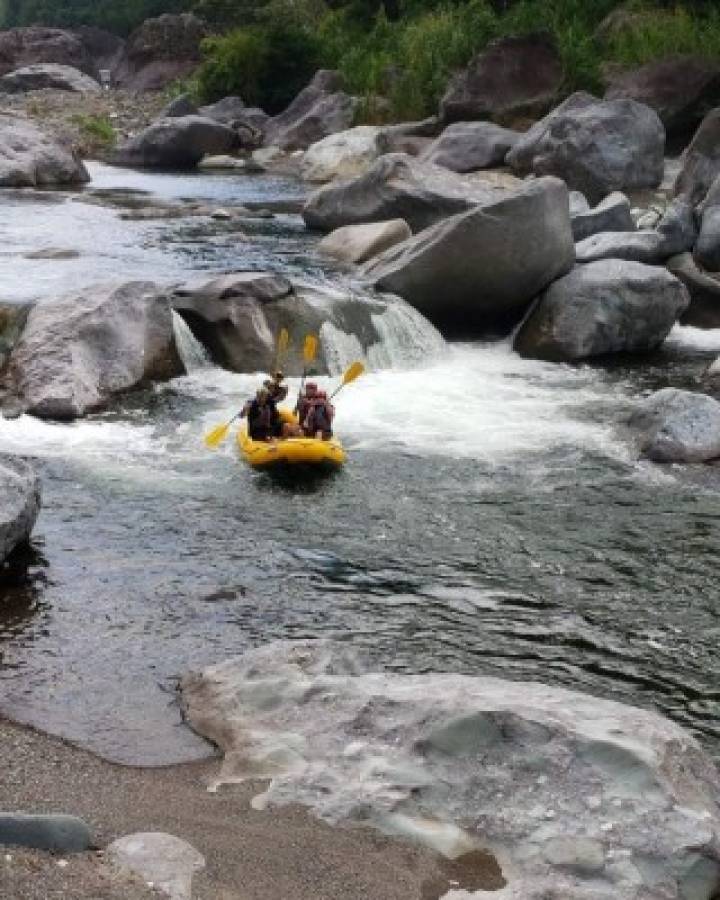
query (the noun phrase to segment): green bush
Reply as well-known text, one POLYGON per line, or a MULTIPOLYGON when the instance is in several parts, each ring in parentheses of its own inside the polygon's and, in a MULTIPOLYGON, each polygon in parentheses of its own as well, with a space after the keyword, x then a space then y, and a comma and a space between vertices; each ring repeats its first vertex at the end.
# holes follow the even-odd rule
POLYGON ((666 10, 660 10, 649 7, 635 12, 627 27, 610 36, 606 42, 606 56, 609 60, 629 67, 641 65, 654 60, 677 54, 688 54, 715 59, 720 58, 720 11, 709 4, 705 6, 679 6, 666 10))

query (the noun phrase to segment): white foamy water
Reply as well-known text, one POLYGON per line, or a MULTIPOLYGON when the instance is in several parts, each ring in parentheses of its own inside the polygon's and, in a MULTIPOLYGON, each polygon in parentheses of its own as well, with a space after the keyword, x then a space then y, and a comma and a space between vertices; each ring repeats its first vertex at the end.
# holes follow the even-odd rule
POLYGON ((704 329, 686 325, 675 325, 666 341, 666 346, 676 348, 703 351, 720 351, 720 329, 704 329))

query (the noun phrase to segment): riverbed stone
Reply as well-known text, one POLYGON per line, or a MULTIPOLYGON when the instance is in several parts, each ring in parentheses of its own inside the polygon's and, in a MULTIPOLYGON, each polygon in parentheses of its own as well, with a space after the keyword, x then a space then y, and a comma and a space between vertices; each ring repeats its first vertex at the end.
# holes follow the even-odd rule
MULTIPOLYGON (((28 542, 39 512, 41 503, 41 487, 39 478, 29 463, 15 456, 0 453, 0 567, 16 547, 28 542)), ((0 844, 3 844, 3 835, 7 836, 11 823, 0 814, 0 844)))
POLYGON ((449 856, 480 848, 498 856, 508 885, 496 893, 456 891, 457 898, 512 897, 516 900, 655 900, 710 900, 720 882, 720 775, 710 757, 685 729, 653 712, 558 687, 485 677, 434 673, 417 675, 370 671, 348 646, 325 641, 271 643, 183 678, 180 687, 188 721, 225 754, 214 784, 265 777, 269 782, 252 804, 261 808, 301 802, 333 825, 358 823, 438 847, 441 839, 449 856))
POLYGON ((72 184, 83 184, 90 180, 89 174, 78 156, 42 131, 30 120, 17 116, 0 114, 0 187, 43 187, 72 184))
POLYGON ((15 813, 0 813, 0 846, 18 846, 61 853, 74 853, 86 851, 91 848, 93 842, 91 830, 85 821, 75 816, 56 814, 40 814, 34 815, 15 813))
POLYGON ((205 858, 191 844, 173 835, 160 832, 147 832, 127 835, 116 840, 107 847, 106 854, 109 861, 119 869, 138 875, 171 900, 192 900, 192 882, 194 874, 205 867, 205 858))
POLYGON ((300 167, 301 175, 305 181, 317 183, 328 182, 338 178, 351 178, 364 174, 386 150, 383 128, 364 125, 331 135, 311 145, 304 154, 300 167))
POLYGON ((506 155, 521 137, 519 133, 489 122, 458 122, 449 126, 420 156, 423 161, 432 163, 459 173, 474 171, 503 165, 506 155))
POLYGON ((308 228, 328 232, 346 225, 375 222, 403 218, 416 233, 440 220, 502 195, 504 191, 488 184, 455 174, 444 168, 421 162, 405 154, 388 154, 381 157, 365 174, 354 179, 324 186, 309 197, 303 210, 303 217, 308 228))
POLYGON ((345 131, 351 128, 358 100, 342 91, 342 79, 339 73, 329 70, 319 70, 308 86, 301 91, 284 111, 267 121, 265 129, 265 143, 279 147, 284 150, 305 150, 313 144, 334 133, 345 131))
POLYGON ((175 344, 170 303, 167 294, 150 281, 98 283, 36 305, 31 309, 21 336, 15 345, 0 383, 5 391, 5 402, 41 418, 72 419, 107 406, 113 396, 152 380, 162 380, 184 373, 175 344))
POLYGON ((121 166, 177 169, 193 169, 206 156, 227 155, 240 146, 240 138, 234 130, 209 118, 197 115, 162 119, 152 124, 137 135, 118 147, 112 154, 112 163, 121 166))
POLYGON ((565 180, 569 188, 582 191, 592 203, 597 203, 613 191, 658 187, 663 178, 665 137, 663 126, 654 110, 633 100, 599 100, 583 91, 574 94, 529 130, 508 154, 507 162, 518 174, 553 175, 565 180))
POLYGON ((673 189, 675 196, 684 196, 695 207, 703 201, 714 181, 720 174, 720 106, 710 112, 703 120, 682 157, 682 168, 677 177, 673 189))
MULTIPOLYGON (((571 220, 574 239, 579 242, 593 235, 603 232, 632 232, 636 230, 636 226, 631 214, 631 207, 630 202, 626 195, 621 192, 613 192, 605 198, 594 208, 590 208, 584 195, 579 194, 585 202, 585 207, 574 208, 571 200, 571 220)), ((571 192, 577 195, 579 192, 571 192)))
POLYGON ((668 270, 683 282, 688 290, 690 297, 690 304, 681 317, 681 322, 695 327, 707 329, 720 328, 720 273, 709 273, 700 270, 695 262, 691 253, 687 252, 670 258, 666 263, 668 270))
POLYGON ((364 262, 411 237, 412 233, 407 223, 402 219, 396 219, 392 221, 346 226, 332 232, 320 241, 317 248, 319 252, 345 262, 357 264, 364 262))
POLYGON ((39 63, 17 69, 0 77, 0 93, 14 94, 46 89, 50 89, 87 94, 100 93, 101 89, 100 84, 94 79, 74 67, 49 63, 39 63))
POLYGON ((497 326, 515 323, 537 294, 572 267, 575 257, 569 214, 567 189, 559 179, 543 178, 531 181, 496 202, 488 202, 440 222, 386 252, 366 266, 362 274, 378 288, 400 295, 443 330, 466 335, 494 330, 497 326))
POLYGON ((689 304, 690 298, 684 285, 664 268, 628 261, 609 259, 576 266, 568 274, 554 282, 540 297, 515 337, 514 349, 523 356, 557 362, 567 362, 619 352, 645 352, 658 348, 689 304))
POLYGON ((629 426, 637 435, 642 455, 653 461, 671 463, 697 463, 717 459, 720 455, 720 402, 708 395, 672 388, 665 388, 640 401, 629 420, 629 426))

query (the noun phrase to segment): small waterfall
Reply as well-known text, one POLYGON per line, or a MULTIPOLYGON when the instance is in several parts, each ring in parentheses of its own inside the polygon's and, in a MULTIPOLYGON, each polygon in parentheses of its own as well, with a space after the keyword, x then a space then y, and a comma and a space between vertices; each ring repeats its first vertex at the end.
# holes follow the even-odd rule
POLYGON ((205 347, 196 339, 187 323, 177 312, 172 310, 174 336, 179 356, 188 374, 201 369, 210 367, 212 363, 205 347))
POLYGON ((385 298, 387 303, 386 310, 381 314, 372 314, 372 321, 381 340, 368 349, 368 360, 373 369, 390 368, 400 368, 419 364, 440 355, 445 346, 445 342, 439 331, 414 308, 399 298, 385 298))

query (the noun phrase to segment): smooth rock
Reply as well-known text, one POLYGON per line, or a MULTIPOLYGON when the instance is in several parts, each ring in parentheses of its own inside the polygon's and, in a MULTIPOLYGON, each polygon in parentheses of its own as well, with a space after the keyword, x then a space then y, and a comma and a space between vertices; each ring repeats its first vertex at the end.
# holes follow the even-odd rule
POLYGON ((698 210, 701 220, 700 231, 694 251, 695 260, 701 268, 711 272, 720 272, 720 175, 714 180, 698 210))
POLYGON ((665 388, 639 402, 629 421, 630 428, 637 433, 642 454, 649 459, 658 462, 676 463, 683 462, 689 463, 709 461, 720 457, 720 402, 706 395, 673 388, 665 388))
POLYGON ((508 154, 507 163, 519 174, 554 175, 565 180, 569 188, 582 191, 592 203, 597 203, 613 191, 656 187, 661 183, 664 171, 665 131, 656 113, 648 107, 631 100, 603 101, 582 92, 573 95, 528 131, 508 154))
MULTIPOLYGON (((16 547, 28 542, 39 512, 41 503, 41 488, 38 476, 28 463, 20 458, 0 453, 0 567, 16 547)), ((22 834, 24 826, 16 822, 16 817, 5 818, 0 812, 0 844, 12 842, 6 838, 15 833, 22 834)), ((0 609, 3 602, 0 598, 0 609)))
POLYGON ((645 352, 658 348, 689 304, 689 296, 684 285, 664 268, 613 259, 575 266, 571 272, 553 283, 540 297, 515 337, 514 349, 523 356, 557 362, 571 361, 618 352, 645 352))
POLYGON ((668 270, 683 282, 688 290, 691 302, 681 318, 681 323, 700 328, 709 329, 720 328, 720 274, 712 275, 699 270, 690 252, 671 257, 666 263, 668 270))
POLYGON ((63 853, 73 853, 86 851, 92 847, 92 834, 88 825, 80 818, 68 815, 52 814, 28 815, 17 813, 0 813, 0 845, 17 846, 63 853))
POLYGON ((595 208, 590 208, 584 195, 580 195, 585 202, 585 208, 579 207, 574 210, 571 200, 571 220, 574 239, 578 242, 593 235, 603 232, 634 232, 636 228, 631 212, 630 200, 622 192, 614 192, 605 198, 595 208))
POLYGON ((97 285, 38 304, 31 309, 23 332, 13 349, 2 379, 8 400, 15 406, 41 418, 72 419, 106 406, 113 396, 153 379, 165 379, 184 373, 175 345, 171 310, 168 297, 150 282, 117 282, 97 285))
POLYGON ((358 126, 345 131, 331 135, 310 146, 303 156, 300 169, 303 179, 308 182, 323 183, 338 178, 353 178, 365 173, 386 149, 383 137, 383 129, 373 126, 358 126))
POLYGON ((481 333, 517 321, 530 302, 542 290, 572 267, 575 257, 570 223, 567 190, 559 179, 545 178, 528 182, 515 192, 444 220, 383 254, 366 267, 364 274, 377 288, 399 294, 442 329, 465 334, 481 333))
POLYGON ((720 104, 720 66, 713 60, 687 55, 681 55, 653 61, 637 69, 616 73, 610 76, 608 88, 605 94, 606 99, 632 99, 647 105, 656 111, 669 135, 683 136, 693 131, 709 111, 720 104))
POLYGON ((554 43, 548 35, 509 36, 495 41, 471 61, 469 65, 452 79, 440 105, 440 116, 446 122, 467 121, 489 119, 504 124, 523 118, 537 118, 549 110, 560 94, 564 78, 563 66, 554 43))
POLYGON ((704 119, 682 157, 682 168, 676 179, 673 190, 676 196, 684 196, 694 207, 702 202, 714 181, 720 174, 720 107, 711 111, 704 119))
POLYGON ((0 187, 41 187, 70 184, 83 184, 91 179, 80 158, 40 130, 34 123, 27 119, 0 113, 0 187))
POLYGON ((348 130, 353 122, 357 100, 341 90, 342 81, 338 73, 321 69, 284 111, 267 122, 265 130, 265 144, 278 146, 284 150, 304 150, 331 134, 348 130))
POLYGON ((211 278, 198 278, 174 290, 173 306, 185 320, 196 337, 207 349, 212 360, 223 367, 240 372, 269 371, 275 364, 277 332, 284 327, 290 331, 290 348, 282 367, 287 374, 300 375, 304 369, 302 350, 305 334, 319 334, 319 345, 313 369, 319 373, 340 372, 358 356, 379 367, 431 358, 442 350, 443 341, 435 329, 401 299, 350 289, 303 282, 292 283, 281 275, 259 272, 240 272, 211 278))
POLYGON ((102 89, 97 81, 74 67, 49 63, 32 65, 17 69, 5 75, 0 78, 0 93, 14 94, 46 89, 51 89, 86 94, 99 93, 102 89))
POLYGON ((228 154, 239 146, 239 137, 232 129, 213 120, 199 116, 187 116, 159 120, 117 148, 112 155, 113 163, 121 166, 178 169, 193 169, 204 157, 228 154))
POLYGON ((346 644, 307 641, 269 644, 181 679, 182 700, 191 726, 217 744, 225 755, 215 783, 266 778, 270 783, 252 803, 259 808, 300 802, 332 824, 360 824, 418 840, 451 856, 481 847, 498 857, 509 886, 502 892, 455 892, 458 897, 572 900, 710 900, 720 881, 720 775, 709 756, 689 733, 657 713, 543 684, 452 674, 411 675, 397 672, 368 672, 346 644))
POLYGON ((463 173, 502 165, 508 152, 520 138, 520 134, 492 123, 484 122, 458 122, 449 126, 419 157, 423 161, 438 165, 459 173, 463 173))
POLYGON ((487 184, 469 179, 428 163, 422 163, 404 154, 389 154, 379 158, 367 173, 349 181, 324 186, 309 196, 303 211, 303 217, 308 228, 329 232, 345 225, 367 223, 403 218, 416 233, 442 219, 499 196, 504 191, 494 189, 487 184))
POLYGON ((412 233, 407 223, 400 218, 391 221, 347 226, 335 230, 320 241, 317 247, 319 252, 345 262, 357 264, 364 262, 411 237, 412 233))
POLYGON ((118 839, 108 846, 106 852, 109 861, 122 870, 138 875, 171 900, 192 900, 192 880, 195 873, 205 868, 205 858, 188 842, 169 834, 158 832, 128 834, 118 839))

